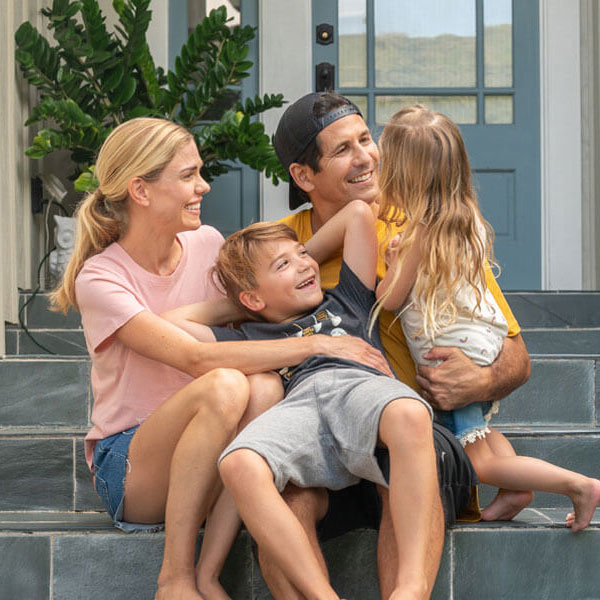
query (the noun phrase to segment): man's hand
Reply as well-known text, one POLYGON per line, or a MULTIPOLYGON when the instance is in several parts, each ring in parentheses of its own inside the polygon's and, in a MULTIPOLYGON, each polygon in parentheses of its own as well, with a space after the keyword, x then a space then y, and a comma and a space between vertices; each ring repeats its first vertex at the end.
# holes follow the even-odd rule
POLYGON ((474 402, 499 400, 527 381, 530 374, 530 360, 522 336, 518 335, 505 338, 501 351, 494 362, 488 366, 478 366, 465 355, 458 347, 436 347, 423 356, 428 360, 442 361, 437 367, 429 367, 419 364, 416 380, 423 390, 425 399, 436 409, 449 410, 460 408, 474 402))
POLYGON ((389 376, 395 377, 387 361, 384 356, 379 350, 360 338, 348 335, 336 336, 317 335, 313 337, 318 343, 318 353, 354 361, 376 369, 389 376))
POLYGON ((480 367, 467 357, 458 347, 435 347, 423 356, 426 360, 441 361, 438 366, 430 367, 419 364, 416 380, 423 390, 425 399, 436 409, 447 411, 463 407, 473 402, 487 401, 491 385, 490 370, 486 367, 480 367))

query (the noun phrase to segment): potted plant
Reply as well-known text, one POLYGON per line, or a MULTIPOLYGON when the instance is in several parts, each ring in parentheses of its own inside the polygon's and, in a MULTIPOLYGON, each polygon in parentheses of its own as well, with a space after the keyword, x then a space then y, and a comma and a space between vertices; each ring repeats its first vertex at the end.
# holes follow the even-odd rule
POLYGON ((248 42, 255 37, 255 29, 250 26, 229 27, 225 6, 214 10, 193 30, 176 60, 173 72, 156 67, 146 40, 146 32, 151 19, 150 0, 113 0, 113 6, 118 15, 119 24, 112 33, 106 29, 104 16, 95 0, 53 0, 52 7, 42 10, 57 45, 52 45, 27 21, 16 32, 16 58, 26 79, 39 90, 39 102, 33 109, 25 125, 44 124, 25 153, 32 158, 40 158, 60 149, 67 149, 75 166, 73 176, 76 191, 94 190, 93 163, 100 147, 112 129, 122 122, 135 117, 150 116, 172 119, 190 130, 194 135, 204 163, 203 176, 209 181, 229 170, 228 161, 236 159, 266 174, 276 185, 280 178, 287 179, 261 123, 252 117, 284 102, 281 93, 242 101, 237 100, 236 87, 248 74, 252 64, 248 59, 248 42))

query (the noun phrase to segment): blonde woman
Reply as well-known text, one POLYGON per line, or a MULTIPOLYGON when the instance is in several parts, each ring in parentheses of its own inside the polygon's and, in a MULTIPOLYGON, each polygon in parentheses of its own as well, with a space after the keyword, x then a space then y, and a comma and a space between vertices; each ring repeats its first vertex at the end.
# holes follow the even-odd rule
MULTIPOLYGON (((261 375, 253 402, 245 375, 293 365, 316 353, 338 355, 376 366, 383 363, 383 358, 360 340, 316 336, 284 341, 203 343, 159 315, 179 305, 220 298, 208 275, 224 238, 213 228, 200 225, 201 197, 211 189, 200 174, 202 162, 191 133, 167 120, 143 118, 127 121, 114 130, 101 148, 95 167, 99 188, 84 199, 77 210, 78 228, 76 247, 62 283, 53 296, 55 307, 67 311, 71 306, 81 312, 86 341, 92 361, 93 425, 85 440, 86 458, 95 478, 95 486, 115 524, 125 530, 155 528, 165 522, 165 546, 156 599, 227 598, 216 577, 221 566, 220 537, 213 532, 214 556, 204 554, 205 574, 213 570, 213 579, 204 591, 200 568, 194 569, 194 555, 198 532, 221 489, 216 468, 218 455, 245 423, 279 398, 280 390, 261 375)), ((230 321, 237 313, 221 303, 220 323, 230 321)), ((223 537, 235 537, 236 530, 223 532, 223 537)))
MULTIPOLYGON (((400 238, 393 240, 387 253, 388 270, 377 288, 379 308, 397 311, 415 364, 433 365, 429 353, 436 346, 458 347, 478 365, 490 365, 498 355, 507 332, 507 323, 494 298, 486 288, 485 270, 493 261, 492 244, 493 232, 481 215, 473 187, 469 161, 459 129, 452 121, 440 113, 416 105, 404 109, 395 114, 385 128, 380 141, 382 162, 380 219, 406 226, 400 238)), ((491 415, 498 410, 494 403, 474 403, 456 410, 439 413, 439 420, 459 438, 482 482, 514 492, 500 495, 493 504, 493 512, 482 512, 483 519, 512 518, 532 500, 531 489, 563 494, 573 501, 574 511, 567 516, 567 525, 575 532, 588 525, 600 500, 600 481, 558 467, 534 458, 517 456, 506 438, 488 425, 491 415)))

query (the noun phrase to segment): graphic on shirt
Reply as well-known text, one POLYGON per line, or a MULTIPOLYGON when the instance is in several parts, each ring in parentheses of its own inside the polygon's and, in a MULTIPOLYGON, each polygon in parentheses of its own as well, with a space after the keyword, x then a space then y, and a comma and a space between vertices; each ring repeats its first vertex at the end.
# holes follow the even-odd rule
POLYGON ((303 328, 297 323, 293 323, 299 330, 292 335, 295 337, 305 337, 321 333, 333 336, 338 336, 347 335, 347 332, 342 328, 338 327, 342 321, 342 317, 335 315, 328 310, 324 309, 310 316, 315 323, 303 328), (329 322, 333 327, 330 329, 326 326, 329 322), (325 324, 325 329, 322 329, 325 324))
MULTIPOLYGON (((308 337, 320 333, 331 336, 342 336, 348 334, 346 330, 339 326, 342 321, 342 317, 334 314, 326 308, 311 315, 310 317, 314 323, 304 327, 297 323, 292 324, 299 329, 291 335, 294 337, 308 337)), ((279 375, 285 379, 283 380, 289 381, 294 373, 294 368, 286 367, 278 371, 279 375)))

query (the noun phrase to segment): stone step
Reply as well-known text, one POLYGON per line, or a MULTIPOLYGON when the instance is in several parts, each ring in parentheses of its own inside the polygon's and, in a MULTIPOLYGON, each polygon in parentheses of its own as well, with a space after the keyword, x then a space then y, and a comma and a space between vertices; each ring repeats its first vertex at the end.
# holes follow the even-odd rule
MULTIPOLYGON (((0 513, 0 580, 2 584, 2 599, 25 598, 39 600, 77 600, 81 599, 144 600, 153 597, 164 544, 164 533, 127 535, 112 529, 104 516, 87 513, 66 516, 49 512, 24 516, 17 513, 0 513)), ((432 598, 436 600, 470 600, 474 598, 524 600, 539 599, 597 598, 600 587, 600 572, 597 568, 597 557, 600 550, 600 510, 586 531, 574 534, 564 528, 562 511, 527 509, 513 523, 459 524, 447 532, 439 574, 432 598)), ((376 570, 376 533, 371 530, 359 530, 323 544, 333 586, 342 597, 357 600, 375 600, 379 598, 376 570)), ((242 531, 225 566, 222 582, 234 600, 266 600, 270 597, 252 553, 250 537, 242 531)))
MULTIPOLYGON (((522 328, 571 328, 600 327, 600 291, 582 292, 548 292, 540 291, 538 292, 506 292, 505 296, 522 328)), ((20 291, 20 306, 28 302, 24 312, 26 326, 36 329, 76 329, 81 327, 80 314, 72 310, 66 315, 49 310, 49 293, 40 293, 33 295, 31 291, 20 291)))
MULTIPOLYGON (((0 495, 0 511, 33 511, 40 510, 61 511, 102 510, 102 506, 92 486, 91 475, 84 459, 83 433, 38 433, 29 436, 11 430, 0 437, 0 481, 7 483, 0 495)), ((499 427, 512 443, 518 454, 540 458, 569 469, 598 478, 600 474, 597 457, 600 449, 600 431, 596 429, 518 428, 499 427)), ((537 493, 533 506, 540 507, 570 507, 570 501, 564 497, 551 494, 537 493)), ((483 489, 482 505, 486 505, 493 496, 494 490, 483 489)))
POLYGON ((600 292, 509 292, 504 295, 522 328, 584 328, 589 327, 596 328, 600 327, 600 292))
MULTIPOLYGON (((0 361, 0 435, 4 434, 7 428, 12 428, 11 435, 23 428, 23 433, 32 434, 31 428, 43 427, 50 428, 47 433, 52 433, 55 427, 58 434, 71 427, 85 432, 88 426, 92 400, 89 384, 89 361, 83 358, 47 357, 15 357, 0 361)), ((597 417, 600 410, 600 376, 599 359, 585 358, 540 358, 532 359, 532 372, 529 382, 500 402, 500 411, 493 421, 495 425, 576 426, 600 427, 597 417)))
POLYGON ((30 328, 26 331, 17 326, 10 325, 5 329, 6 355, 49 357, 54 355, 58 358, 73 357, 87 357, 88 355, 83 329, 67 328, 62 329, 56 328, 30 328))
POLYGON ((600 328, 574 329, 553 329, 542 328, 538 329, 523 329, 522 335, 531 356, 543 356, 566 357, 577 356, 600 357, 600 328))

